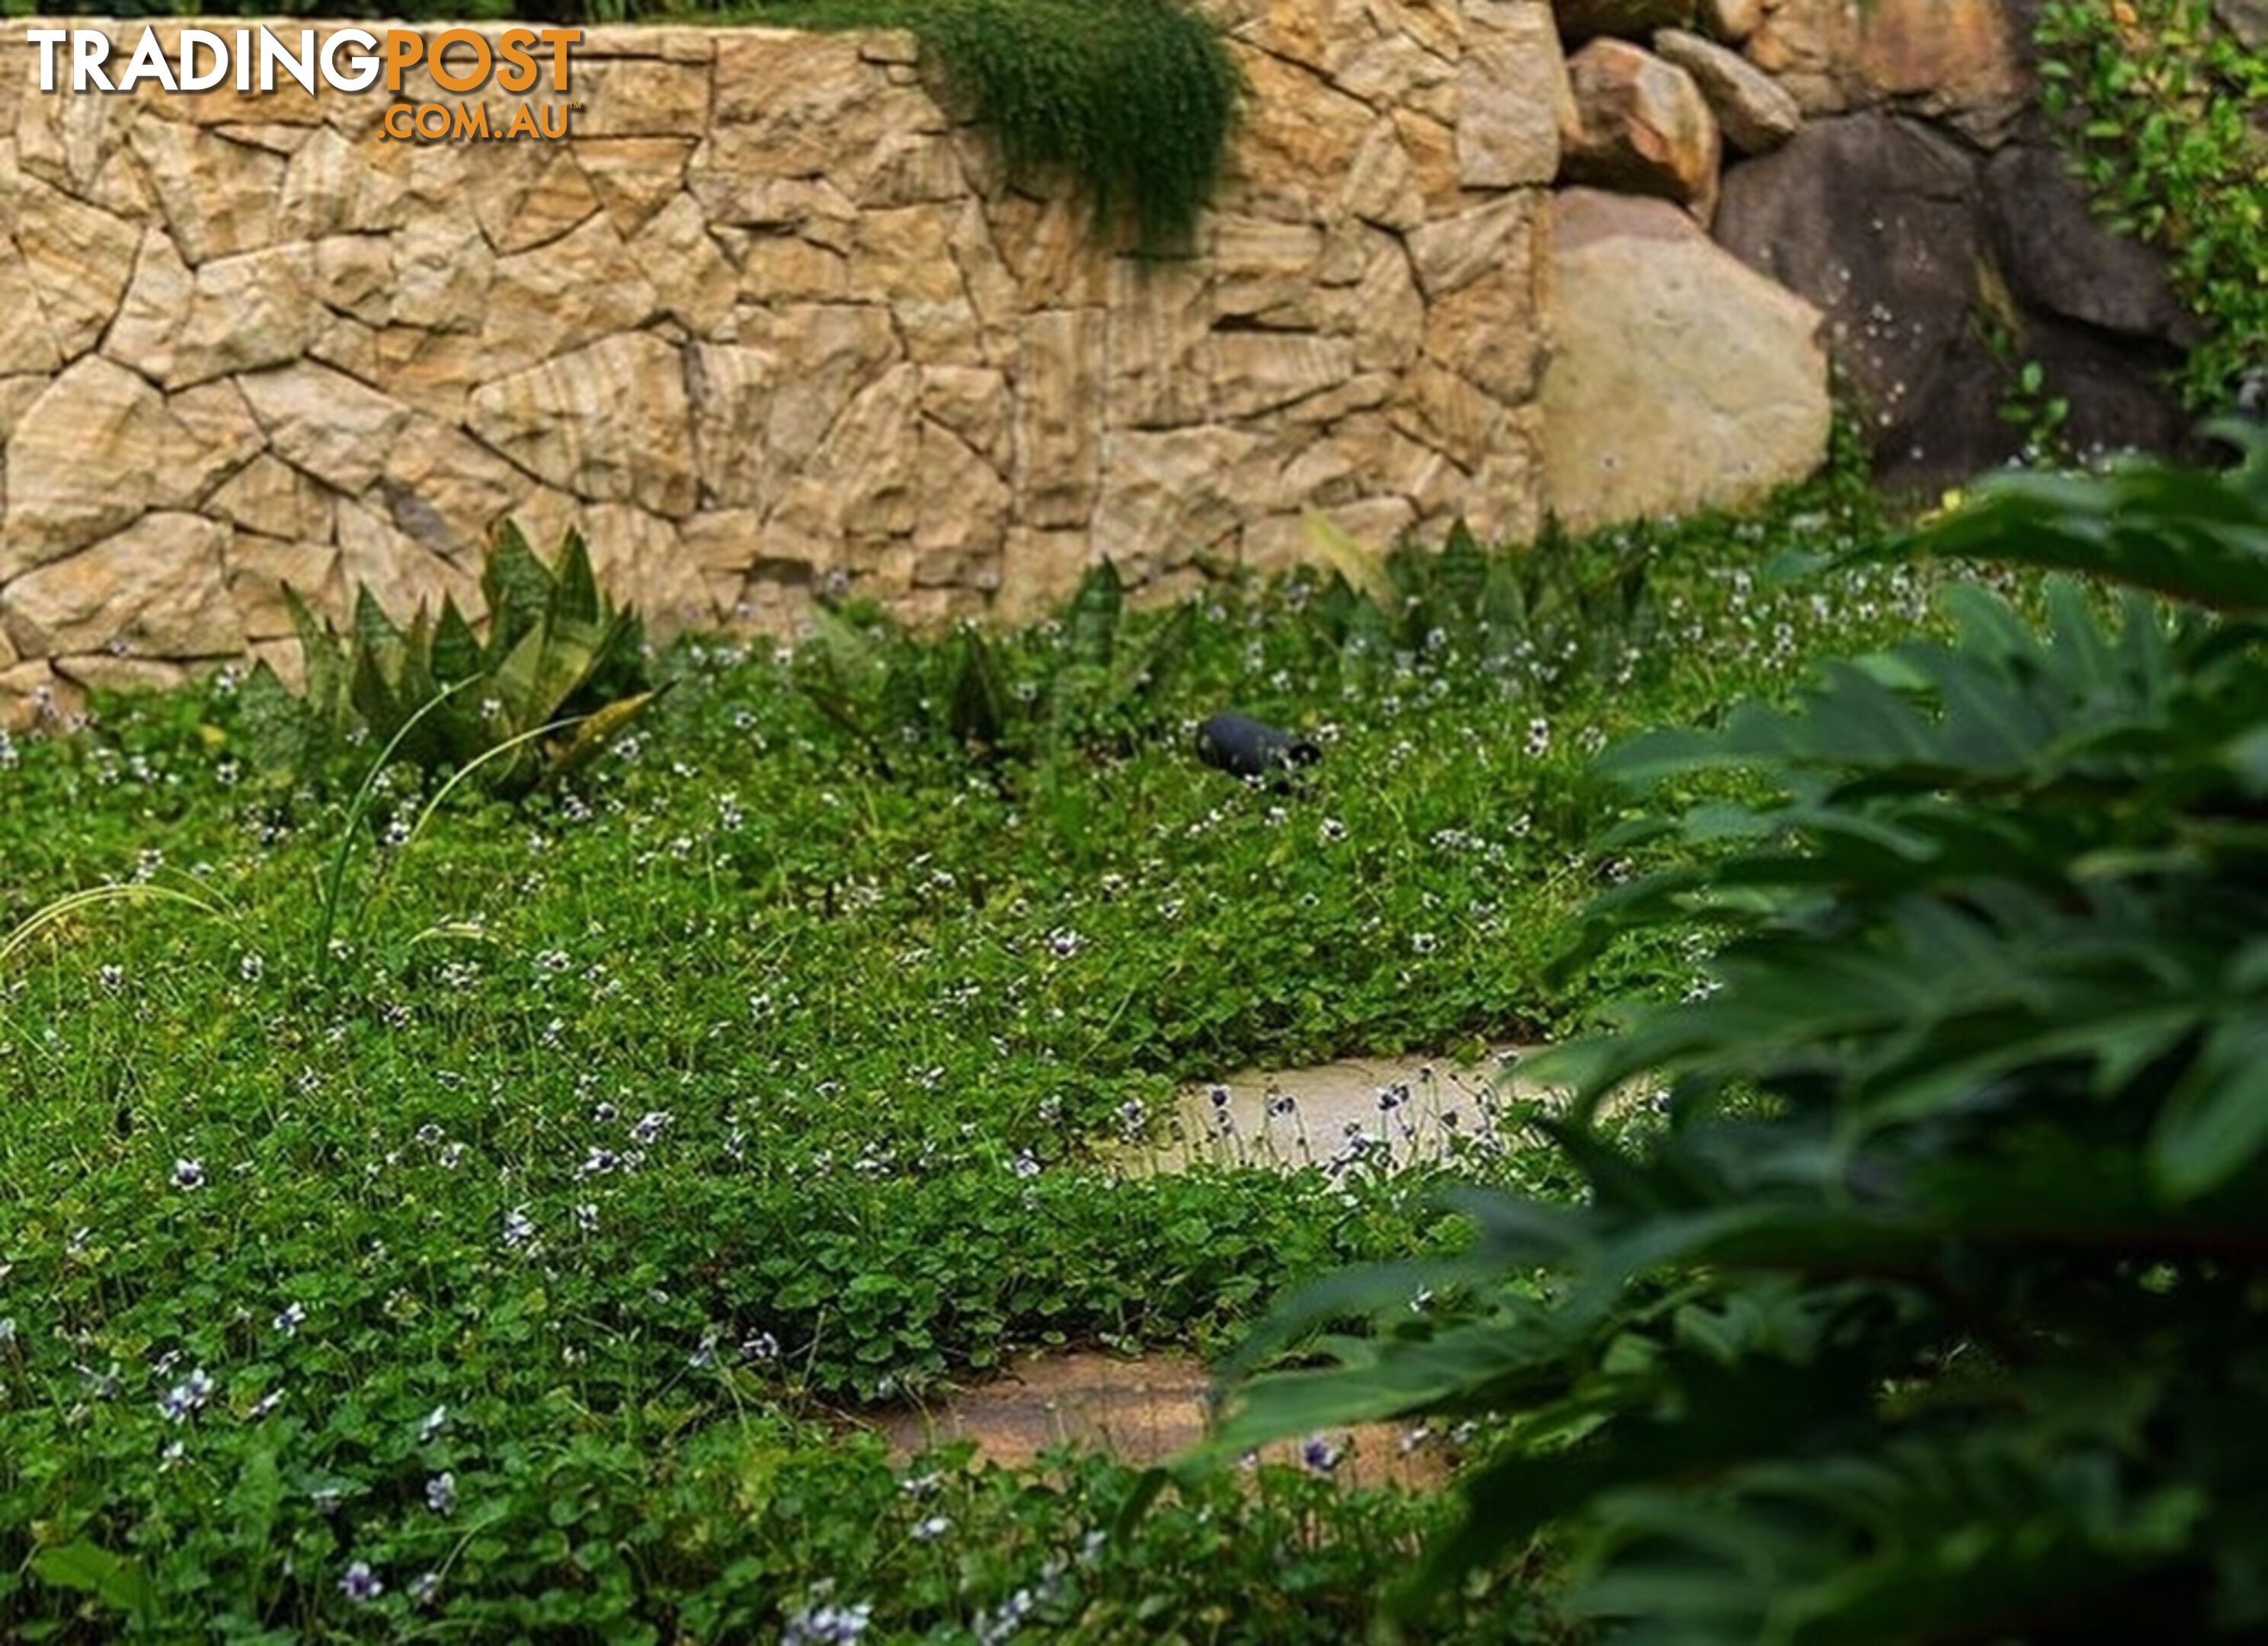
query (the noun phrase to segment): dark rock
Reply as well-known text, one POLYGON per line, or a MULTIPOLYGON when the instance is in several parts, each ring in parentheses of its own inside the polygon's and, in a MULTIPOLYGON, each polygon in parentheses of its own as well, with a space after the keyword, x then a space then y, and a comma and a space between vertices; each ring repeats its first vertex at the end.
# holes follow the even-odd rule
POLYGON ((1879 473, 1890 483, 1943 483, 2012 456, 2025 433, 2000 416, 2021 361, 2039 360, 2051 392, 2071 401, 2070 438, 2077 446, 2169 446, 2182 423, 2163 381, 2178 352, 2164 342, 2176 316, 2146 291, 2121 247, 2114 268, 2099 277, 2082 266, 2085 247, 2096 242, 2066 230, 2049 256, 2029 233, 2006 233, 2002 221, 2035 196, 2035 162, 2009 159, 1999 181, 2006 210, 1987 210, 1986 166, 1972 150, 1910 118, 1874 112, 1808 122, 1786 147, 1727 171, 1715 234, 1737 256, 1811 300, 1829 316, 1829 344, 1843 383, 1856 402, 1879 473), (2101 278, 2103 291, 2091 300, 2080 289, 2101 278))
POLYGON ((1197 750, 1204 764, 1238 777, 1246 779, 1284 778, 1321 759, 1321 749, 1311 741, 1236 712, 1224 712, 1209 718, 1197 730, 1197 750))
POLYGON ((2256 50, 2268 48, 2268 0, 2213 0, 2213 11, 2220 23, 2248 49, 2256 50))
POLYGON ((2042 317, 2028 317, 2018 347, 2023 358, 2039 361, 2049 391, 2070 402, 2071 418, 2061 432, 2063 440, 2082 457, 2131 449, 2178 454, 2188 450, 2192 436, 2191 422, 2167 383, 2181 362, 2181 351, 2167 346, 2141 345, 2087 326, 2042 317))
POLYGON ((2092 214, 2083 188, 2067 173, 2061 155, 2047 144, 2021 143, 2002 150, 1984 166, 1984 201, 1993 250, 2017 299, 2029 308, 2136 337, 2183 344, 2196 341, 2194 322, 2172 292, 2161 260, 2146 246, 2112 233, 2092 214))
POLYGON ((1554 0, 1555 17, 1562 41, 1570 45, 1598 36, 1610 36, 1643 41, 1650 38, 1655 30, 1665 27, 1690 27, 1695 21, 1697 0, 1554 0))
POLYGON ((1809 299, 1827 315, 1830 349, 1841 378, 1863 410, 1870 443, 1887 474, 1936 476, 1971 466, 1978 441, 2001 428, 1989 404, 1980 423, 1967 403, 1978 389, 1962 363, 1973 346, 1980 239, 1974 207, 1978 166, 1970 152, 1914 121, 1873 113, 1810 122, 1780 150, 1728 169, 1715 232, 1720 243, 1747 263, 1809 299))

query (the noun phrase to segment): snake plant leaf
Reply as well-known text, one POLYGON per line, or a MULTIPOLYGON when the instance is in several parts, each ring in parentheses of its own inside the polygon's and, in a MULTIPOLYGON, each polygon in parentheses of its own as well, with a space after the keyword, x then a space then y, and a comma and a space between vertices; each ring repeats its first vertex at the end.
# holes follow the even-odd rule
POLYGON ((1461 517, 1451 524, 1431 580, 1438 593, 1438 604, 1430 616, 1432 624, 1446 628, 1462 642, 1470 642, 1483 613, 1490 565, 1468 522, 1461 517))
POLYGON ((1185 602, 1174 611, 1165 623, 1122 663, 1117 696, 1122 707, 1137 699, 1156 700, 1167 695, 1191 653, 1196 630, 1197 607, 1185 602))
POLYGON ((1398 602, 1397 593, 1384 555, 1365 545, 1321 511, 1308 509, 1302 514, 1303 528, 1308 544, 1354 588, 1382 609, 1391 610, 1398 602))
POLYGON ((490 631, 487 652, 490 665, 494 668, 541 623, 552 602, 556 579, 535 556, 515 522, 506 520, 497 528, 482 572, 482 587, 489 609, 490 631))
POLYGON ((342 653, 340 638, 327 620, 317 618, 296 590, 286 585, 283 590, 284 600, 301 650, 306 684, 306 702, 318 726, 343 729, 343 718, 350 710, 348 663, 342 653))
POLYGON ((996 755, 1005 737, 1008 717, 1007 695, 994 653, 982 634, 971 630, 962 636, 949 714, 949 730, 957 743, 982 759, 996 755))
POLYGON ((668 690, 668 684, 611 702, 578 721, 550 757, 543 776, 546 782, 559 782, 585 768, 608 748, 668 690))
POLYGON ((389 742, 423 700, 405 700, 401 687, 403 635, 367 587, 359 592, 355 604, 350 694, 355 707, 380 742, 389 742))
POLYGON ((569 528, 556 559, 554 583, 549 611, 555 622, 571 619, 597 624, 602 618, 602 602, 592 566, 587 543, 579 530, 569 528))
POLYGON ((434 626, 431 646, 431 670, 437 682, 445 685, 475 677, 482 671, 482 657, 480 641, 452 596, 446 596, 439 616, 434 626))
POLYGON ((1123 605, 1123 584, 1114 563, 1106 557, 1086 573, 1074 595, 1066 621, 1066 645, 1069 660, 1073 668, 1108 670, 1113 659, 1123 605))

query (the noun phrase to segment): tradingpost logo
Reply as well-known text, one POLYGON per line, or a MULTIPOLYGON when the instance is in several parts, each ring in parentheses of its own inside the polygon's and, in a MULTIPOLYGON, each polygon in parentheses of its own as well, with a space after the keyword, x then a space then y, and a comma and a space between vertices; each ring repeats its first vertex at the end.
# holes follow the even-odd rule
POLYGON ((461 97, 494 88, 520 99, 508 116, 495 115, 486 102, 393 101, 379 120, 380 135, 387 140, 430 142, 565 138, 571 113, 582 105, 561 100, 571 86, 570 48, 582 41, 581 29, 514 26, 490 35, 465 26, 427 34, 413 28, 278 30, 259 25, 224 30, 184 26, 174 32, 172 58, 158 26, 145 26, 129 54, 100 28, 33 28, 24 38, 38 49, 41 92, 120 93, 151 85, 176 93, 204 92, 227 87, 241 94, 273 93, 294 85, 303 92, 365 93, 381 85, 391 99, 402 99, 405 77, 420 65, 438 90, 461 97), (540 85, 550 100, 530 99, 540 85))

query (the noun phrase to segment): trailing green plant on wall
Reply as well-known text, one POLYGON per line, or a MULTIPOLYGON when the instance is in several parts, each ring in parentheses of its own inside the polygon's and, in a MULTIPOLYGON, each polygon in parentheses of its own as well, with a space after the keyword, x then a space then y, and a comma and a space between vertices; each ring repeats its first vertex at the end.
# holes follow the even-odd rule
MULTIPOLYGON (((1109 236, 1130 227, 1140 248, 1159 253, 1181 247, 1221 176, 1246 85, 1219 28, 1179 0, 292 0, 280 6, 262 0, 122 0, 107 12, 119 17, 181 14, 401 18, 409 21, 534 18, 574 23, 696 23, 821 29, 909 28, 939 69, 947 95, 959 100, 998 144, 1011 176, 1035 188, 1079 187, 1093 205, 1097 233, 1109 236)), ((0 16, 39 9, 21 0, 0 0, 0 16)))
POLYGON ((720 8, 695 0, 625 0, 632 14, 697 16, 706 13, 786 26, 910 28, 940 70, 948 95, 959 100, 998 143, 1011 177, 1035 187, 1078 186, 1086 192, 1099 233, 1111 233, 1130 224, 1144 249, 1164 252, 1182 245, 1222 174, 1245 84, 1219 29, 1180 0, 729 0, 720 8))
POLYGON ((998 142, 1011 174, 1029 180, 1067 179, 1086 188, 1101 226, 1130 218, 1142 247, 1159 251, 1182 242, 1220 179, 1244 85, 1217 28, 1174 0, 946 0, 900 14, 938 58, 951 88, 968 101, 998 142))
POLYGON ((2114 227, 2165 252, 2177 293, 2203 321, 2208 333, 2185 366, 2182 386, 2193 405, 2226 408, 2249 375, 2268 374, 2268 129, 2259 124, 2259 110, 2268 107, 2268 54, 2248 49, 2214 20, 2208 0, 2046 0, 2036 24, 2042 105, 2062 125, 2074 167, 2114 227))
POLYGON ((2249 454, 2228 476, 2146 463, 2095 477, 2006 476, 1910 545, 1915 557, 2051 567, 2040 625, 1976 584, 1949 594, 1956 637, 1829 667, 1793 711, 1747 704, 1711 730, 1651 734, 1609 755, 1607 771, 1642 788, 1738 771, 1747 796, 1632 824, 1613 847, 1676 837, 1710 857, 1610 893, 1593 916, 1595 937, 1679 931, 1719 940, 1715 992, 1635 1012, 1625 1034, 1571 1051, 1536 1077, 1565 1081, 1574 1100, 1530 1117, 1588 1179, 1580 1207, 1472 1194, 1478 1241, 1461 1259, 1350 1273, 1288 1301, 1243 1368, 1336 1319, 1373 1318, 1369 1334, 1322 1340, 1329 1369, 1263 1375, 1238 1387, 1219 1451, 1343 1422, 1436 1413, 1505 1413, 1502 1448, 1465 1481, 1465 1525, 1434 1551, 1435 1589, 1515 1554, 1550 1525, 1575 1561, 1574 1605, 1631 1641, 1854 1643, 2255 1639, 2268 1628, 2268 1437, 2252 1417, 2268 1399, 2268 432, 2227 430, 2249 454), (1663 1082, 1657 1114, 1630 1094, 1663 1082))

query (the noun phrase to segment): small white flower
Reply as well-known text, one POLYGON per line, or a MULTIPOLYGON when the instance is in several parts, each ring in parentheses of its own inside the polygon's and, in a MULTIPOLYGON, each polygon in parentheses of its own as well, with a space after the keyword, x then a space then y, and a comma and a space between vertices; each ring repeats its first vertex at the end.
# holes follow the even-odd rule
POLYGON ((173 1165, 173 1182, 176 1188, 185 1191, 194 1191, 202 1187, 206 1181, 206 1170, 201 1159, 192 1158, 177 1158, 173 1165))

